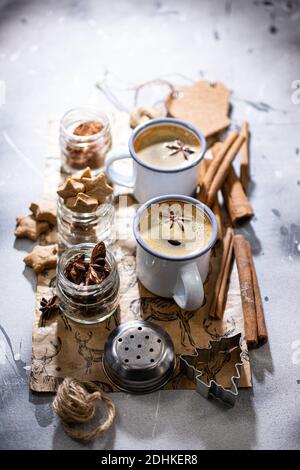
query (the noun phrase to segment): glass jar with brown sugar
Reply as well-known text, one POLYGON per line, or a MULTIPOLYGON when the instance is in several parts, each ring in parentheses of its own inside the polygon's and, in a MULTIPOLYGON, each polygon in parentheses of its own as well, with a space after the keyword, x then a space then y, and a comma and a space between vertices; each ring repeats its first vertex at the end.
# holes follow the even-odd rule
POLYGON ((112 144, 111 130, 108 116, 104 113, 92 108, 75 108, 70 110, 62 117, 60 125, 60 144, 62 160, 62 171, 68 174, 72 174, 89 166, 95 175, 103 168, 106 155, 111 148, 112 144))

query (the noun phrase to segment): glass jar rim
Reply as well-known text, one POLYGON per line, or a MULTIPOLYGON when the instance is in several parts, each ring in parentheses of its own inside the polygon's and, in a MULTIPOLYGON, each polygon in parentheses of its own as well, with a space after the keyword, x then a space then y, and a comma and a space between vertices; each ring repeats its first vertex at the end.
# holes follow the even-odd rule
POLYGON ((110 126, 110 122, 108 116, 104 111, 100 111, 95 108, 87 106, 88 107, 79 107, 73 108, 67 111, 62 117, 60 123, 60 132, 69 138, 78 143, 85 142, 93 142, 97 140, 105 134, 109 130, 110 126), (94 134, 86 136, 79 136, 74 134, 65 126, 64 122, 71 114, 77 112, 81 112, 84 116, 84 113, 90 113, 95 115, 104 126, 100 131, 94 134))
POLYGON ((117 264, 115 258, 110 250, 106 249, 106 259, 107 257, 111 268, 109 275, 99 284, 95 284, 88 286, 81 286, 67 279, 64 273, 64 265, 67 261, 69 255, 71 255, 69 259, 70 259, 77 254, 80 254, 80 249, 87 249, 92 250, 96 244, 92 243, 81 243, 70 248, 65 251, 59 258, 57 269, 57 275, 63 282, 65 286, 75 290, 79 293, 84 294, 88 294, 92 293, 100 288, 104 288, 113 278, 115 272, 117 268, 117 264))

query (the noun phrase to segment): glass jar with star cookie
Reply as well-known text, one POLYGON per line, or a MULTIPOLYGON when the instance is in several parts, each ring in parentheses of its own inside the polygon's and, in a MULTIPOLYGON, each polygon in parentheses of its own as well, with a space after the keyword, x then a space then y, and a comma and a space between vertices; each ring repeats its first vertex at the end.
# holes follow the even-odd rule
POLYGON ((61 152, 62 164, 62 172, 68 174, 73 174, 89 166, 93 174, 97 174, 103 169, 105 158, 112 145, 112 140, 110 124, 108 116, 104 113, 92 108, 75 108, 68 111, 62 118, 60 124, 60 135, 59 139, 61 152))
POLYGON ((91 169, 88 167, 79 174, 68 177, 58 189, 57 214, 58 243, 60 252, 75 245, 86 243, 97 243, 100 239, 109 244, 111 236, 114 218, 113 189, 107 184, 106 176, 103 172, 96 176, 92 175, 91 169))

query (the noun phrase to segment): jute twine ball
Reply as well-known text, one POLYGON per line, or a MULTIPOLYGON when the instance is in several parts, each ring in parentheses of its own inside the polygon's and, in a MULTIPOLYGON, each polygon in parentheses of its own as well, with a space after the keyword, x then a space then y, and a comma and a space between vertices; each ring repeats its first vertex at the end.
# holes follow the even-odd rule
POLYGON ((93 440, 111 427, 115 416, 115 406, 112 400, 100 390, 98 386, 92 382, 79 382, 77 379, 65 378, 59 387, 55 398, 53 402, 53 409, 62 419, 64 430, 71 438, 87 442, 93 440), (75 428, 73 424, 80 424, 88 422, 95 416, 97 400, 104 401, 107 408, 107 415, 105 421, 100 424, 95 428, 90 431, 81 431, 75 428))

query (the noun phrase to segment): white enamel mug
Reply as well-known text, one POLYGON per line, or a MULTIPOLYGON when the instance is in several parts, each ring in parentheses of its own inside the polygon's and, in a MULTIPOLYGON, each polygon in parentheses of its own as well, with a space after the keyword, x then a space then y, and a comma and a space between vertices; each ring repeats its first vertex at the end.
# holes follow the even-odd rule
POLYGON ((107 158, 105 170, 109 178, 113 183, 133 189, 134 196, 138 202, 143 203, 152 198, 166 194, 181 194, 189 196, 193 195, 197 186, 198 181, 199 165, 206 149, 206 142, 205 138, 201 132, 193 126, 184 121, 172 118, 159 118, 147 122, 137 127, 132 134, 129 140, 129 153, 123 154, 112 154, 107 158), (199 140, 201 147, 199 154, 190 164, 180 168, 164 169, 156 168, 144 162, 140 159, 135 151, 134 145, 136 137, 146 128, 158 126, 169 126, 169 125, 181 127, 193 133, 199 140), (116 160, 133 159, 133 172, 131 176, 124 175, 114 169, 113 165, 116 160))
POLYGON ((151 199, 140 207, 135 216, 133 226, 134 235, 137 242, 137 253, 136 257, 137 269, 137 276, 140 282, 151 292, 159 296, 169 298, 173 298, 178 305, 183 309, 188 310, 195 310, 202 306, 204 298, 204 290, 203 285, 208 274, 210 257, 211 250, 217 239, 217 222, 215 217, 211 210, 204 204, 193 198, 176 194, 175 196, 171 194, 151 199), (212 225, 212 236, 207 246, 198 252, 190 255, 178 257, 172 257, 156 252, 143 240, 139 231, 139 226, 141 215, 151 205, 169 201, 181 201, 195 205, 202 209, 209 219, 212 225))

